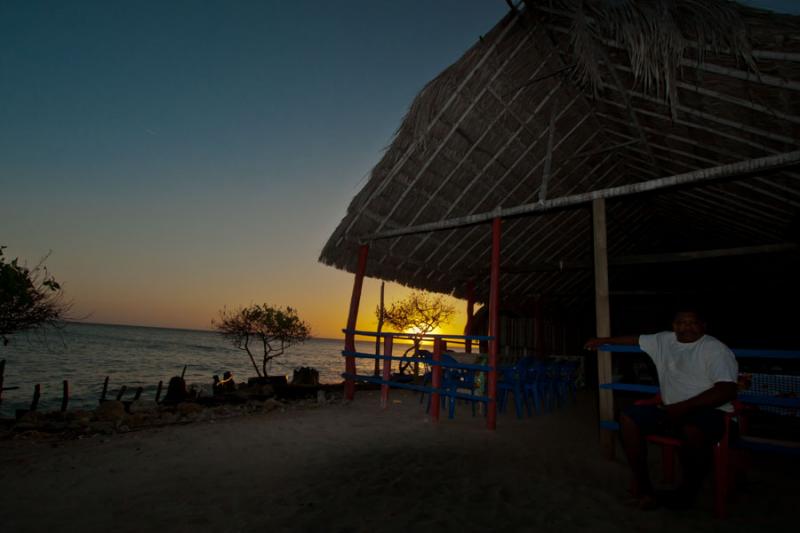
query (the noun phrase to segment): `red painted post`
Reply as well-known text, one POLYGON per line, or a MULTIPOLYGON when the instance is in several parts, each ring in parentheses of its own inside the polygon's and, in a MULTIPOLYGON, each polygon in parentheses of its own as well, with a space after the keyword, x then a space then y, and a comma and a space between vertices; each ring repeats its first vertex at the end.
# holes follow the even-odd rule
MULTIPOLYGON (((382 378, 384 382, 388 382, 391 377, 391 370, 392 362, 389 358, 392 356, 393 344, 393 338, 391 335, 387 335, 384 339, 384 343, 383 354, 385 358, 383 361, 382 378)), ((387 383, 382 383, 381 388, 381 406, 384 410, 388 407, 389 387, 387 383)))
POLYGON ((435 391, 431 395, 431 417, 434 422, 439 422, 440 406, 440 395, 438 391, 441 386, 442 369, 440 365, 442 350, 442 342, 441 338, 437 337, 434 340, 432 374, 432 386, 435 391))
MULTIPOLYGON (((358 264, 355 276, 348 318, 347 327, 348 332, 345 335, 345 351, 355 352, 355 336, 352 332, 356 327, 359 306, 369 247, 366 243, 359 248, 358 264)), ((355 386, 354 380, 349 378, 345 380, 345 398, 351 400, 354 398, 355 386)), ((348 374, 356 374, 356 369, 355 358, 351 356, 345 356, 345 372, 348 374)))
POLYGON ((489 325, 488 332, 492 339, 489 343, 489 365, 491 369, 488 374, 488 395, 487 428, 491 430, 496 429, 496 402, 497 380, 497 369, 499 349, 499 300, 500 252, 501 218, 494 218, 492 225, 492 239, 489 306, 489 325))
MULTIPOLYGON (((474 286, 474 282, 469 282, 467 289, 467 311, 465 331, 465 335, 469 336, 473 334, 472 330, 474 317, 474 307, 475 303, 474 286)), ((469 339, 465 339, 465 353, 472 353, 472 341, 469 339)))

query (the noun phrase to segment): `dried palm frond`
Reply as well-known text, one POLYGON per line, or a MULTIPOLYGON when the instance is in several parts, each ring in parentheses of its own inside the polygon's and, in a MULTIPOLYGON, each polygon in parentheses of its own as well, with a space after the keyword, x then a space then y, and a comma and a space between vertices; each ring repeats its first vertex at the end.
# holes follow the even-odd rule
POLYGON ((745 24, 735 3, 724 0, 526 0, 527 8, 533 11, 538 8, 565 12, 573 19, 570 31, 571 48, 576 65, 574 73, 577 82, 596 94, 603 80, 601 67, 605 54, 600 52, 606 40, 615 41, 627 51, 636 83, 641 83, 645 91, 663 98, 672 106, 677 105, 676 75, 689 46, 697 49, 697 62, 703 63, 706 51, 717 53, 724 52, 743 62, 752 70, 756 70, 745 24))

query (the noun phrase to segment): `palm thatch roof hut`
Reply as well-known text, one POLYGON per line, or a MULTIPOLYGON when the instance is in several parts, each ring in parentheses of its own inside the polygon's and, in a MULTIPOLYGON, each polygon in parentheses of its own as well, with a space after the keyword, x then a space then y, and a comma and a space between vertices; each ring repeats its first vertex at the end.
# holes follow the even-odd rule
POLYGON ((508 14, 457 61, 425 86, 414 101, 392 143, 324 247, 320 262, 356 273, 360 245, 370 245, 365 275, 467 299, 473 288, 478 301, 489 301, 493 220, 502 220, 502 251, 498 284, 502 306, 525 306, 538 297, 573 315, 607 315, 606 279, 612 294, 695 292, 724 294, 733 279, 744 293, 748 284, 759 292, 796 290, 800 199, 800 17, 780 15, 720 0, 527 0, 511 6, 508 14), (607 260, 611 270, 595 270, 607 260))
POLYGON ((630 9, 613 20, 601 1, 528 1, 518 10, 513 10, 459 60, 433 80, 419 93, 392 143, 325 246, 319 260, 354 273, 359 244, 371 243, 367 275, 465 298, 468 282, 474 280, 479 300, 487 300, 490 233, 482 223, 503 216, 503 263, 501 283, 504 301, 523 301, 540 294, 578 299, 592 294, 591 218, 587 209, 567 209, 567 205, 587 205, 601 191, 619 187, 608 196, 647 190, 646 182, 734 163, 735 169, 717 173, 718 181, 692 175, 687 187, 675 187, 608 202, 608 225, 611 265, 647 258, 625 258, 634 255, 732 248, 762 252, 791 248, 796 241, 800 183, 797 169, 774 170, 797 162, 800 145, 800 17, 778 15, 725 2, 605 2, 630 9))

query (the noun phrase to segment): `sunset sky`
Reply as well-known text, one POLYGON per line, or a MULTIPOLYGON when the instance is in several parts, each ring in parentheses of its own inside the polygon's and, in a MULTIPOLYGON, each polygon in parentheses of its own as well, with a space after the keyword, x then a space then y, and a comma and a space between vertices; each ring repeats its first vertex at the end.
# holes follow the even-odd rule
MULTIPOLYGON (((51 251, 47 264, 74 303, 73 314, 95 322, 207 329, 220 307, 265 302, 296 307, 319 337, 337 337, 345 321, 353 276, 317 263, 321 248, 386 147, 416 93, 492 27, 508 9, 504 0, 326 1, 255 1, 59 2, 6 0, 0 4, 0 244, 7 245, 7 256, 25 258, 30 266, 51 251)), ((362 303, 361 327, 372 327, 379 283, 368 279, 362 303)), ((800 13, 798 1, 745 2, 786 12, 800 13)), ((462 330, 465 303, 457 301, 459 315, 448 330, 462 330)), ((389 284, 386 298, 390 302, 406 294, 405 289, 389 284)))

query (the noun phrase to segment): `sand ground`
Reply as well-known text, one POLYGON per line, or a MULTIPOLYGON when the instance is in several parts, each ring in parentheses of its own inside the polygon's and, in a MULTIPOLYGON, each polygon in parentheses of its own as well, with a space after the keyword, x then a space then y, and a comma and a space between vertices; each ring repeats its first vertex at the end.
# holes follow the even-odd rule
POLYGON ((431 424, 414 394, 393 391, 391 409, 380 411, 377 392, 360 392, 354 402, 179 426, 74 441, 10 440, 0 442, 0 528, 3 532, 60 530, 65 531, 326 531, 337 532, 418 530, 423 531, 794 531, 797 469, 775 459, 752 469, 725 523, 712 518, 710 488, 697 509, 684 512, 661 510, 646 512, 626 506, 627 469, 622 461, 608 462, 601 457, 595 420, 596 407, 591 392, 580 395, 577 403, 550 414, 517 420, 511 412, 499 416, 497 432, 486 431, 482 416, 473 418, 467 406, 459 405, 456 419, 431 424))

